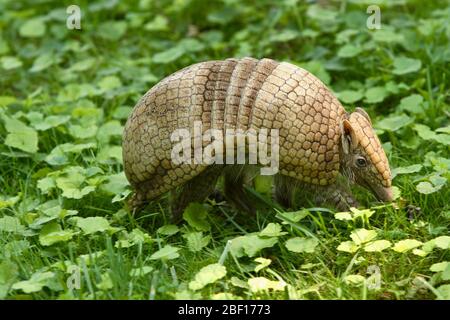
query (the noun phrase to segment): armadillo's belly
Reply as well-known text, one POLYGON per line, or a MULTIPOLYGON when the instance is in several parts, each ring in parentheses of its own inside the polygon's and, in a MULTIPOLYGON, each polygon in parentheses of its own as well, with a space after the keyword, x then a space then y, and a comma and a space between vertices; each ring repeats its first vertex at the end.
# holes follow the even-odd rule
MULTIPOLYGON (((134 109, 126 124, 123 139, 123 151, 124 169, 128 179, 141 199, 151 199, 184 183, 197 175, 205 169, 207 164, 195 160, 194 144, 192 140, 192 163, 177 164, 173 160, 173 149, 179 142, 171 140, 171 136, 177 129, 188 129, 194 141, 194 125, 201 123, 200 131, 204 134, 209 128, 224 131, 237 128, 243 132, 254 130, 258 132, 262 129, 276 129, 279 134, 279 173, 291 176, 308 183, 325 185, 333 182, 339 170, 339 120, 345 112, 339 102, 320 81, 308 72, 289 63, 281 63, 268 59, 257 60, 249 58, 199 63, 183 69, 164 79, 145 94, 134 109)), ((204 149, 209 142, 203 141, 201 145, 204 149)))

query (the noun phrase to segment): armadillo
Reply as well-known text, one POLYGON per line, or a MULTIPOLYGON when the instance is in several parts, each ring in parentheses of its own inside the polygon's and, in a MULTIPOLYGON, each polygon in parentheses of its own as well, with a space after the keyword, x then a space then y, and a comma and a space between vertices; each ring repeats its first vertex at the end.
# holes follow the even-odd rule
POLYGON ((173 194, 173 211, 176 216, 191 202, 203 200, 213 192, 218 178, 224 173, 224 197, 239 208, 251 211, 253 207, 244 190, 243 184, 246 180, 245 165, 209 164, 201 163, 176 163, 172 160, 174 143, 170 136, 176 129, 185 128, 192 132, 192 123, 201 121, 203 133, 209 129, 223 130, 230 129, 248 130, 277 129, 279 134, 279 167, 275 179, 275 199, 284 206, 291 207, 295 190, 305 194, 309 191, 313 196, 307 198, 318 204, 329 204, 341 210, 358 205, 349 188, 349 183, 355 183, 368 189, 381 201, 392 201, 391 173, 386 155, 374 130, 368 115, 361 107, 349 114, 333 94, 319 79, 309 72, 290 63, 266 59, 243 58, 239 59, 232 58, 220 61, 206 61, 189 66, 163 79, 149 90, 140 100, 134 108, 126 123, 123 136, 123 161, 125 174, 135 192, 130 201, 132 208, 139 208, 169 191, 173 194))

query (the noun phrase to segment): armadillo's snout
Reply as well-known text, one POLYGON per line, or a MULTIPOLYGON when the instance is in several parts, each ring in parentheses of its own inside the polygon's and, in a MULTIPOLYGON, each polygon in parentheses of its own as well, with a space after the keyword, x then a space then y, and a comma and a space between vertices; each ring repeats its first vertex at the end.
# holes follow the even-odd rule
POLYGON ((378 199, 384 202, 389 202, 393 201, 393 194, 392 187, 380 187, 374 190, 376 194, 378 199))

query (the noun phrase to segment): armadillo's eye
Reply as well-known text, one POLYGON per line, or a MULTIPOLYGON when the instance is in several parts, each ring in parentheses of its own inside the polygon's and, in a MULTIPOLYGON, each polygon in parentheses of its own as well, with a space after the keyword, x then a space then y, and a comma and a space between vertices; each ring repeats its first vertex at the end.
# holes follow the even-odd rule
POLYGON ((356 163, 358 167, 365 167, 367 164, 367 162, 365 158, 363 157, 359 157, 356 159, 356 163))

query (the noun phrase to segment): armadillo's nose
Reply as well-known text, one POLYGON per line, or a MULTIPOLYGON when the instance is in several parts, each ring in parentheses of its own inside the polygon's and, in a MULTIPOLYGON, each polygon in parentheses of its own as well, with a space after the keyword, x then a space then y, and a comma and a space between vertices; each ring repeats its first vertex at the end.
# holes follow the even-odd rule
POLYGON ((375 189, 378 199, 385 202, 391 202, 393 199, 393 194, 392 187, 386 187, 388 188, 382 187, 375 189))

